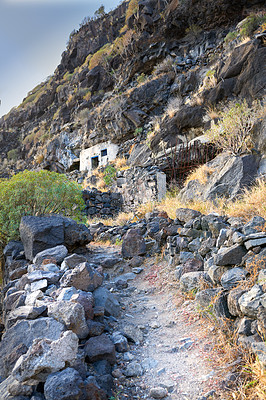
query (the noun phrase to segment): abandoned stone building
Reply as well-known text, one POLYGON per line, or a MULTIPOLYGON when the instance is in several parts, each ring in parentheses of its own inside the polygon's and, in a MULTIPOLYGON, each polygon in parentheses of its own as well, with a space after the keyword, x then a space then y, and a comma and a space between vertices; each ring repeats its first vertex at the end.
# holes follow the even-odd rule
POLYGON ((93 146, 89 148, 82 150, 80 154, 80 171, 86 171, 90 173, 95 169, 100 166, 104 166, 110 161, 115 160, 118 150, 118 145, 108 142, 104 142, 93 146))

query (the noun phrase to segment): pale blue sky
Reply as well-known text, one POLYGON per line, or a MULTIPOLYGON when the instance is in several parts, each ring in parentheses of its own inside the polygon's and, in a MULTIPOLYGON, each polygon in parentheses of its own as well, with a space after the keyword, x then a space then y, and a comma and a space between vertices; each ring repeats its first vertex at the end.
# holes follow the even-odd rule
POLYGON ((65 50, 69 35, 74 29, 78 29, 83 17, 92 16, 102 3, 105 7, 106 12, 116 7, 121 1, 117 0, 0 0, 0 52, 1 56, 0 71, 0 97, 1 101, 0 116, 5 114, 13 107, 18 105, 28 92, 54 72, 61 59, 61 54, 65 50))

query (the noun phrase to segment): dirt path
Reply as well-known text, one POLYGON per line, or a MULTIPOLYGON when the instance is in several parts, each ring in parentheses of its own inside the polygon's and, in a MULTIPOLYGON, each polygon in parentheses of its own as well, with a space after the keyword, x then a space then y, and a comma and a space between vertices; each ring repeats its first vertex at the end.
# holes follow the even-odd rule
MULTIPOLYGON (((166 262, 155 263, 155 259, 150 259, 144 263, 142 273, 135 275, 135 279, 127 281, 129 287, 122 289, 114 290, 123 308, 122 315, 114 325, 114 329, 128 336, 130 346, 127 352, 118 353, 118 367, 115 373, 115 391, 114 400, 163 398, 161 397, 152 397, 149 392, 153 388, 161 388, 157 394, 165 389, 168 393, 165 399, 170 400, 199 400, 212 399, 211 395, 217 386, 218 378, 213 366, 215 336, 212 327, 205 320, 200 318, 194 301, 190 300, 183 301, 179 295, 175 283, 171 289, 171 278, 167 270, 163 275, 160 271, 166 268, 166 262)), ((117 255, 117 247, 100 248, 96 246, 93 252, 100 257, 103 251, 108 258, 113 254, 117 255)), ((123 274, 129 271, 125 269, 119 278, 123 283, 127 280, 123 274)))

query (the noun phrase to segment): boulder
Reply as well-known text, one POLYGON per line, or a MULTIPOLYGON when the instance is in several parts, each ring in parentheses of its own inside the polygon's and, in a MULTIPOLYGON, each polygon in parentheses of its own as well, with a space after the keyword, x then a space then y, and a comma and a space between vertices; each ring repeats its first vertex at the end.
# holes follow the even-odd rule
POLYGON ((77 357, 78 347, 78 337, 71 331, 67 331, 62 333, 62 334, 58 340, 52 341, 48 339, 35 339, 26 354, 20 357, 13 368, 12 375, 20 382, 26 383, 31 385, 35 385, 39 382, 45 382, 47 378, 51 373, 56 372, 70 365, 70 367, 77 357))
POLYGON ((255 247, 260 246, 265 246, 266 244, 266 233, 264 232, 256 232, 258 233, 251 234, 247 237, 245 238, 245 242, 244 244, 247 250, 249 250, 255 247))
POLYGON ((71 300, 71 302, 74 302, 79 304, 83 307, 85 314, 85 318, 86 320, 91 319, 93 319, 94 314, 93 310, 94 304, 94 298, 92 294, 93 293, 81 291, 79 289, 78 293, 72 295, 71 300))
POLYGON ((224 266, 211 265, 208 269, 207 272, 207 274, 210 278, 213 284, 220 284, 221 277, 222 277, 224 273, 228 270, 228 267, 224 266))
POLYGON ((82 224, 78 224, 74 221, 65 217, 52 215, 47 217, 27 216, 22 217, 20 225, 20 234, 24 247, 26 258, 32 261, 36 254, 49 248, 64 244, 68 249, 70 251, 77 247, 85 245, 91 241, 92 237, 87 227, 82 224))
POLYGON ((251 344, 252 351, 255 353, 261 366, 262 372, 264 375, 266 371, 266 346, 265 342, 255 342, 251 344))
POLYGON ((180 280, 181 289, 186 292, 199 289, 203 280, 204 280, 205 275, 203 271, 199 271, 197 272, 190 272, 183 274, 180 280))
POLYGON ((251 289, 243 294, 239 299, 239 303, 240 309, 244 315, 245 315, 252 318, 256 318, 258 311, 260 305, 266 306, 266 293, 264 293, 259 285, 254 285, 251 289))
POLYGON ((203 271, 203 261, 193 258, 188 260, 183 264, 182 273, 182 274, 190 272, 201 271, 203 271))
POLYGON ((87 394, 86 400, 107 400, 107 396, 105 392, 99 386, 97 382, 95 377, 91 376, 90 376, 86 379, 85 383, 86 387, 86 396, 87 394))
POLYGON ((91 337, 95 336, 99 336, 104 332, 105 326, 101 323, 97 321, 91 320, 87 320, 88 332, 88 336, 91 337))
POLYGON ((122 334, 130 341, 136 344, 142 343, 144 339, 143 333, 141 329, 137 326, 132 324, 128 324, 123 327, 122 334))
POLYGON ((66 270, 75 268, 75 267, 83 262, 86 262, 87 260, 84 256, 77 254, 72 254, 65 258, 64 259, 61 265, 61 270, 65 271, 66 270))
POLYGON ((63 261, 66 256, 67 256, 68 252, 67 248, 63 245, 58 245, 60 246, 53 247, 42 251, 38 253, 37 254, 34 258, 33 261, 34 264, 41 265, 44 260, 50 258, 54 260, 59 264, 63 261))
POLYGON ((43 305, 44 306, 37 307, 31 306, 27 305, 29 306, 21 306, 10 312, 6 321, 6 329, 8 329, 15 324, 18 320, 27 319, 33 320, 40 316, 46 309, 47 307, 43 305))
POLYGON ((222 153, 213 160, 206 164, 212 173, 207 178, 207 184, 202 184, 197 180, 190 181, 180 192, 180 198, 184 201, 189 201, 195 198, 201 201, 214 200, 218 197, 225 197, 229 199, 234 199, 242 192, 245 187, 249 187, 255 180, 259 163, 259 158, 252 154, 240 156, 233 156, 228 153, 222 153))
POLYGON ((198 211, 192 209, 186 208, 180 208, 176 210, 176 218, 180 221, 184 223, 186 223, 193 219, 197 218, 197 217, 201 216, 201 213, 198 211))
POLYGON ((89 362, 95 362, 101 360, 106 360, 112 364, 114 364, 116 361, 115 351, 115 347, 113 343, 107 335, 103 334, 95 337, 91 337, 86 343, 85 348, 85 355, 89 362))
POLYGON ((212 304, 214 299, 218 294, 220 291, 220 289, 216 288, 209 288, 211 289, 206 289, 199 291, 196 295, 195 299, 196 301, 203 310, 205 309, 208 310, 208 307, 212 304))
POLYGON ((65 272, 60 281, 62 287, 68 287, 72 286, 83 291, 93 291, 102 284, 103 280, 103 276, 88 263, 84 262, 73 269, 65 272))
POLYGON ((109 316, 111 315, 115 317, 117 317, 120 315, 121 309, 120 305, 115 295, 112 293, 107 289, 103 287, 100 287, 95 290, 94 289, 93 295, 95 303, 95 306, 105 307, 104 308, 105 315, 109 316))
POLYGON ((22 353, 26 353, 28 349, 32 344, 35 338, 36 339, 46 338, 50 340, 57 340, 65 329, 64 325, 51 318, 43 318, 45 317, 34 320, 23 320, 19 321, 13 326, 5 332, 0 343, 0 377, 5 378, 11 371, 15 363, 22 353))
POLYGON ((62 371, 56 372, 48 376, 44 386, 44 390, 45 400, 86 400, 85 385, 83 380, 80 375, 75 369, 71 368, 67 368, 62 371))
POLYGON ((224 273, 221 277, 221 285, 226 289, 230 289, 237 285, 238 284, 246 278, 247 272, 245 269, 236 267, 231 269, 230 269, 224 273))
POLYGON ((236 244, 230 247, 223 247, 219 249, 217 254, 215 257, 215 264, 219 266, 234 265, 236 265, 241 264, 242 260, 246 253, 246 251, 244 247, 240 245, 236 244))
POLYGON ((246 235, 254 234, 257 233, 262 230, 266 222, 266 220, 263 218, 259 216, 254 216, 252 219, 243 226, 243 233, 246 235))
POLYGON ((137 229, 129 229, 124 237, 122 245, 122 256, 125 258, 131 258, 135 256, 140 256, 145 254, 146 252, 146 247, 145 240, 142 235, 141 235, 137 229))
POLYGON ((166 389, 162 387, 155 387, 150 389, 149 396, 155 399, 162 399, 166 397, 167 397, 168 393, 167 389, 166 389))
POLYGON ((143 369, 141 365, 136 361, 133 361, 128 364, 124 372, 124 375, 127 377, 132 377, 139 376, 143 375, 143 369))
POLYGON ((67 301, 56 301, 48 306, 48 316, 53 318, 59 322, 63 323, 67 329, 71 330, 79 337, 77 338, 83 339, 87 337, 89 331, 86 322, 84 309, 81 304, 67 301))
POLYGON ((228 308, 231 315, 236 316, 243 316, 243 314, 240 308, 239 301, 240 298, 246 291, 240 288, 237 288, 230 290, 227 300, 228 304, 228 308))

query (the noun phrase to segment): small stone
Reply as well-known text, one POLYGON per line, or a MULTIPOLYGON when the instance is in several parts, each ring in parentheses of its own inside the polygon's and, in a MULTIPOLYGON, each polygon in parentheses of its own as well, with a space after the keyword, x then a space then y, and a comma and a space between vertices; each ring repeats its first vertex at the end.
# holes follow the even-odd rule
POLYGON ((124 372, 124 374, 126 377, 130 377, 141 376, 143 374, 143 370, 141 366, 137 361, 132 361, 134 362, 129 363, 124 372))
POLYGON ((150 396, 155 399, 161 399, 165 398, 168 394, 168 393, 167 389, 160 387, 154 387, 156 388, 152 388, 149 393, 150 396))
POLYGON ((112 371, 112 376, 115 378, 119 378, 123 375, 121 370, 118 368, 112 371))

